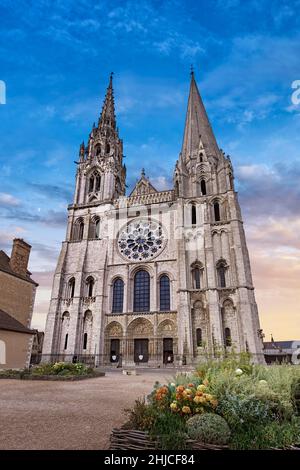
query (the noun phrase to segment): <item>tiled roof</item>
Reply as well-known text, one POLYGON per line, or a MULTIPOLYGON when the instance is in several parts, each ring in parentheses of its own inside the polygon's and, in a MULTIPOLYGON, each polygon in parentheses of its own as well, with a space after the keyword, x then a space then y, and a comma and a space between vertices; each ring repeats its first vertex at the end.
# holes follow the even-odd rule
POLYGON ((23 276, 19 274, 14 272, 10 266, 10 259, 8 255, 2 250, 0 250, 0 271, 3 271, 16 277, 27 281, 38 286, 38 284, 32 279, 30 278, 31 274, 28 270, 26 276, 23 276))
POLYGON ((264 342, 264 348, 267 349, 290 349, 293 347, 293 343, 296 341, 276 341, 272 342, 264 342))
POLYGON ((7 313, 0 309, 0 330, 6 330, 24 333, 33 334, 34 334, 34 331, 26 327, 17 320, 11 316, 7 313))

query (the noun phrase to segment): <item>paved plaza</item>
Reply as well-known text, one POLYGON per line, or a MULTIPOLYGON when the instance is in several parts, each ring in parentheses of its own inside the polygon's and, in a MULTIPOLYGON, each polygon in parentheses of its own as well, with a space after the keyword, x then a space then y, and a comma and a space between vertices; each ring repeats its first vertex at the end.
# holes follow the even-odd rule
POLYGON ((112 428, 120 426, 124 421, 124 408, 130 407, 137 398, 149 393, 156 380, 164 383, 173 376, 175 370, 150 370, 139 371, 139 375, 124 376, 121 371, 108 371, 104 377, 95 378, 72 382, 37 381, 15 380, 0 380, 0 449, 107 449, 109 445, 109 436, 112 428))

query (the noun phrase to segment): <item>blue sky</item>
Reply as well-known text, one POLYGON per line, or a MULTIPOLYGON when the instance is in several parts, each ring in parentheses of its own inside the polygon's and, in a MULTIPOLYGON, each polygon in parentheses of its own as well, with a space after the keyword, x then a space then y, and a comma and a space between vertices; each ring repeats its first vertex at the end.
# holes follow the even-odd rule
POLYGON ((291 83, 300 78, 300 1, 259 0, 153 1, 0 1, 0 79, 5 81, 7 89, 7 104, 0 107, 0 247, 9 253, 12 238, 19 235, 33 244, 30 268, 40 285, 35 310, 35 325, 42 326, 48 306, 52 274, 65 232, 66 206, 72 199, 76 159, 80 142, 86 139, 100 112, 110 72, 114 71, 114 83, 118 126, 123 139, 129 190, 139 175, 142 164, 153 182, 160 190, 170 187, 173 170, 181 145, 189 82, 190 64, 194 65, 196 78, 220 146, 232 159, 244 217, 262 323, 267 335, 271 333, 279 339, 300 336, 299 288, 300 266, 300 106, 293 105, 291 83))

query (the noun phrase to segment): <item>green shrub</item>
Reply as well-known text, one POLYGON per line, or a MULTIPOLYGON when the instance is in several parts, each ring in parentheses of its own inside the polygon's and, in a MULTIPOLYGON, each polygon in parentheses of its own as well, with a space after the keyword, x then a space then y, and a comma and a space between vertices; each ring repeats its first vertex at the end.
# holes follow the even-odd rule
POLYGON ((219 414, 225 418, 231 428, 242 427, 247 426, 251 423, 266 423, 275 418, 273 413, 269 406, 269 404, 260 400, 253 395, 241 395, 243 394, 236 395, 228 393, 224 393, 224 395, 219 399, 219 403, 217 409, 218 414, 219 414))
POLYGON ((293 381, 291 389, 292 400, 296 411, 297 415, 300 415, 300 380, 299 378, 295 378, 293 381))
POLYGON ((201 442, 219 445, 224 445, 228 443, 230 436, 230 429, 225 419, 220 416, 216 414, 210 413, 205 413, 200 415, 196 415, 188 419, 186 423, 188 436, 192 439, 197 440, 201 442))
POLYGON ((243 432, 235 429, 231 436, 230 447, 235 450, 254 450, 278 448, 283 449, 296 444, 300 445, 300 423, 299 418, 294 418, 289 422, 279 423, 275 421, 266 425, 256 424, 252 424, 244 428, 243 432))
POLYGON ((40 375, 38 376, 47 375, 65 375, 63 376, 72 375, 86 375, 92 372, 94 370, 84 364, 80 363, 59 362, 54 364, 45 363, 40 365, 33 368, 31 373, 34 375, 40 375))

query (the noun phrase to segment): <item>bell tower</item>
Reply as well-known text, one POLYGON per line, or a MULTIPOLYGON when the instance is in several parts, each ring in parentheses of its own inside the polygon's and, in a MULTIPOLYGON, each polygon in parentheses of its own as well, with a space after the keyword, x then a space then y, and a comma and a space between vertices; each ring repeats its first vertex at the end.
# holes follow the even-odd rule
POLYGON ((80 146, 78 168, 76 178, 77 181, 74 200, 75 204, 95 202, 108 202, 125 194, 125 189, 126 167, 122 164, 123 156, 123 142, 119 137, 118 130, 116 123, 113 87, 113 74, 111 74, 104 102, 97 126, 94 124, 88 140, 87 147, 83 142, 80 146))

